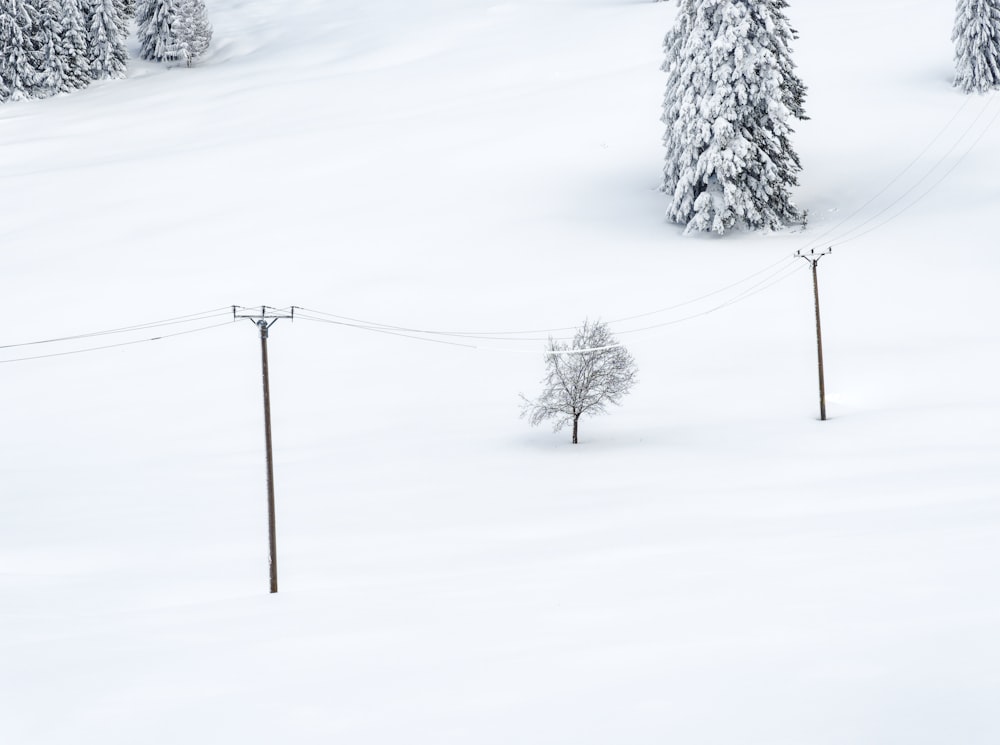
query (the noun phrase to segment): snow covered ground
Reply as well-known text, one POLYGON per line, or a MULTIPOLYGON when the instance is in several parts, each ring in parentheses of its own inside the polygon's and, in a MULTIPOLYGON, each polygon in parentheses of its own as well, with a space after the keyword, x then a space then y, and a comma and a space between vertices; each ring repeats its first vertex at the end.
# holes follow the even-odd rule
POLYGON ((661 217, 661 41, 676 12, 675 4, 616 0, 213 0, 214 47, 195 69, 132 61, 129 78, 56 99, 9 104, 0 109, 3 346, 218 310, 195 322, 80 340, 0 349, 0 739, 13 745, 176 743, 863 745, 986 745, 999 741, 1000 495, 996 220, 1000 100, 951 88, 951 4, 937 0, 794 2, 788 13, 801 35, 794 53, 810 96, 795 140, 805 169, 796 199, 812 216, 805 232, 688 238, 661 217), (300 319, 276 323, 270 341, 281 593, 269 596, 258 337, 249 321, 231 322, 230 304, 290 306, 419 329, 500 331, 563 328, 597 316, 613 323, 639 364, 641 382, 619 411, 581 424, 581 445, 519 420, 517 394, 537 391, 545 332, 503 342, 440 337, 475 350, 300 319), (795 250, 834 246, 820 267, 830 420, 818 422, 811 277, 795 250), (11 361, 217 325, 214 329, 94 352, 11 361))

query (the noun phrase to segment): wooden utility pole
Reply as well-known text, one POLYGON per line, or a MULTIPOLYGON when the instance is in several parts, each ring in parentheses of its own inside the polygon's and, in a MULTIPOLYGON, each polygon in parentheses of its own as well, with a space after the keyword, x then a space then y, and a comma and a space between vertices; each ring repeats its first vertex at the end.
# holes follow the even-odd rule
POLYGON ((269 377, 267 343, 269 328, 281 318, 294 319, 294 307, 287 313, 265 306, 261 306, 260 312, 249 313, 245 308, 243 313, 238 313, 237 306, 233 306, 234 318, 246 318, 254 323, 260 330, 262 371, 267 487, 269 542, 269 561, 270 593, 278 593, 276 529, 275 502, 270 408, 269 377))
POLYGON ((826 412, 826 404, 824 370, 819 298, 817 265, 822 257, 831 253, 833 248, 829 248, 824 251, 817 252, 814 248, 807 255, 798 250, 795 255, 810 262, 812 274, 814 295, 818 363, 819 390, 820 404, 820 419, 824 421, 827 419, 826 412))

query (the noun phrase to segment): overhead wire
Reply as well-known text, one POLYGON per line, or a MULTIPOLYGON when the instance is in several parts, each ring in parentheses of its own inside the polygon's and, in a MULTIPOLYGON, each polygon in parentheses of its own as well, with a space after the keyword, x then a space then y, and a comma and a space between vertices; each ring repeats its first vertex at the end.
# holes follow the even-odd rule
POLYGON ((90 338, 138 331, 205 320, 223 315, 227 315, 231 306, 223 307, 186 315, 128 326, 59 337, 16 343, 0 345, 0 350, 63 342, 74 341, 90 338))
POLYGON ((303 320, 351 328, 389 335, 447 345, 471 348, 476 348, 475 345, 439 339, 434 339, 381 327, 368 325, 361 323, 354 323, 319 317, 314 312, 302 309, 295 316, 296 320, 303 320))
MULTIPOLYGON (((484 340, 531 341, 545 341, 547 337, 530 337, 527 335, 544 333, 551 334, 576 330, 576 326, 498 331, 480 330, 445 330, 396 325, 370 321, 309 308, 301 308, 299 313, 304 312, 346 325, 369 330, 380 330, 401 335, 410 334, 484 340)), ((615 325, 655 315, 688 306, 715 296, 737 287, 779 266, 787 265, 794 259, 794 255, 786 255, 779 260, 753 273, 725 286, 693 298, 651 311, 607 320, 606 324, 615 325)))
POLYGON ((802 246, 800 250, 805 251, 824 245, 824 238, 840 229, 843 225, 859 215, 885 193, 920 161, 951 127, 969 104, 970 98, 966 97, 962 103, 943 126, 915 157, 880 189, 852 212, 818 235, 813 237, 802 246))
MULTIPOLYGON (((961 163, 982 139, 999 116, 994 115, 987 126, 959 156, 941 177, 934 181, 919 197, 898 213, 868 229, 854 235, 860 230, 888 212, 912 193, 941 167, 976 127, 987 111, 994 99, 989 99, 971 122, 952 144, 916 182, 877 212, 859 224, 854 226, 827 242, 833 245, 843 245, 889 223, 897 216, 917 203, 944 181, 961 163)), ((870 206, 874 198, 865 203, 864 207, 870 206)), ((814 242, 812 246, 821 245, 814 242)), ((883 189, 879 195, 887 190, 883 189)), ((857 214, 859 210, 852 214, 857 214)))
MULTIPOLYGON (((678 324, 714 313, 763 292, 801 270, 803 266, 793 267, 801 252, 822 244, 825 237, 835 233, 873 204, 906 174, 914 168, 952 127, 969 104, 967 98, 916 156, 871 197, 851 213, 823 232, 805 242, 799 250, 718 289, 650 311, 609 319, 606 323, 613 326, 681 309, 735 289, 763 275, 763 279, 742 289, 732 297, 705 310, 643 327, 615 331, 621 335, 634 334, 678 324)), ((298 317, 308 321, 320 322, 405 338, 476 349, 485 347, 467 341, 510 342, 545 341, 549 338, 566 339, 552 335, 576 330, 576 326, 498 330, 438 329, 381 322, 309 308, 298 307, 298 317), (548 334, 550 337, 537 337, 532 334, 548 334)), ((873 216, 834 239, 835 243, 845 243, 875 229, 885 222, 851 238, 851 234, 866 226, 897 204, 928 178, 961 143, 985 112, 985 107, 939 160, 910 188, 873 216)), ((932 185, 931 190, 956 167, 957 163, 932 185)), ((983 133, 972 144, 963 157, 982 139, 983 133)))
MULTIPOLYGON (((886 219, 862 232, 840 240, 837 245, 842 245, 858 239, 886 225, 915 206, 950 176, 991 130, 993 126, 1000 118, 1000 108, 969 146, 951 165, 940 177, 914 199, 886 219)), ((901 201, 901 197, 879 213, 876 217, 880 216, 901 201)), ((902 195, 910 194, 919 183, 902 195)), ((864 223, 857 228, 862 227, 868 223, 864 223)))
MULTIPOLYGON (((799 257, 799 253, 827 243, 838 245, 852 241, 886 224, 928 194, 950 174, 984 136, 988 128, 981 133, 951 167, 913 202, 889 218, 862 232, 856 233, 896 206, 931 176, 959 146, 982 118, 990 102, 986 103, 972 122, 933 165, 909 188, 869 218, 835 235, 872 205, 921 162, 931 150, 952 128, 969 104, 967 97, 921 150, 880 189, 851 213, 821 233, 802 244, 799 250, 749 275, 710 292, 646 312, 611 319, 605 322, 612 326, 677 310, 703 301, 739 287, 779 266, 778 273, 785 271, 799 257), (833 234, 829 241, 822 240, 833 234)), ((410 338, 443 337, 484 341, 545 341, 545 338, 529 336, 533 334, 557 334, 575 331, 575 326, 505 330, 445 330, 384 323, 312 309, 302 309, 316 317, 311 320, 329 319, 356 328, 410 338)), ((743 289, 732 298, 707 310, 639 329, 623 330, 615 333, 626 334, 672 325, 703 316, 757 294, 782 281, 785 276, 771 283, 772 273, 759 282, 743 289)), ((991 126, 1000 115, 990 121, 991 126)))
MULTIPOLYGON (((560 341, 551 337, 546 339, 474 336, 459 334, 453 336, 465 341, 451 341, 435 337, 447 335, 443 332, 425 333, 413 329, 402 331, 392 330, 382 327, 325 318, 323 312, 297 308, 296 318, 300 319, 403 337, 415 340, 492 352, 537 354, 536 350, 494 347, 470 342, 475 341, 500 342, 560 341)), ((617 335, 637 334, 667 327, 709 315, 760 293, 781 282, 805 268, 804 264, 786 265, 768 275, 739 294, 705 310, 679 318, 638 328, 615 331, 617 335)), ((622 343, 591 349, 546 350, 545 354, 575 354, 623 347, 622 343)))
POLYGON ((147 338, 131 340, 106 345, 24 357, 0 360, 0 364, 4 364, 49 358, 67 356, 115 348, 156 341, 168 338, 197 333, 231 324, 232 320, 222 323, 214 324, 193 329, 189 329, 147 338))
MULTIPOLYGON (((989 99, 966 129, 923 175, 905 191, 869 218, 837 235, 842 228, 860 215, 917 165, 954 124, 971 100, 966 98, 945 124, 913 159, 872 196, 843 219, 802 245, 800 252, 827 243, 839 245, 853 241, 889 223, 919 202, 944 181, 976 147, 1000 116, 1000 111, 994 114, 987 125, 949 168, 916 198, 886 219, 862 230, 901 202, 936 172, 975 128, 994 100, 989 99), (833 233, 833 238, 822 240, 833 233)), ((442 330, 384 323, 312 309, 297 307, 297 317, 304 320, 342 326, 382 334, 472 349, 491 349, 468 341, 509 342, 546 341, 530 334, 552 334, 575 331, 574 326, 512 330, 442 330)), ((653 310, 608 320, 608 325, 617 325, 678 310, 735 289, 765 274, 764 278, 740 290, 737 294, 705 310, 666 321, 637 328, 617 330, 620 335, 637 334, 678 324, 714 313, 763 292, 801 270, 805 265, 791 266, 799 256, 798 250, 755 272, 715 290, 653 310)), ((229 314, 235 306, 224 307, 145 323, 66 336, 1 345, 0 350, 67 342, 196 322, 229 314)), ((149 338, 55 353, 0 360, 0 364, 69 355, 142 343, 201 331, 228 324, 222 323, 149 338)))

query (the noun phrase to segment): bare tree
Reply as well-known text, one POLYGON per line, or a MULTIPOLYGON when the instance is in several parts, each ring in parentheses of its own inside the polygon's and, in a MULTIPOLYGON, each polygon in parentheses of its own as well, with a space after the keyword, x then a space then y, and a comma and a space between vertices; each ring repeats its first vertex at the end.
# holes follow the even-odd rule
POLYGON ((572 444, 578 444, 578 425, 580 417, 585 414, 606 413, 608 403, 618 405, 636 381, 637 369, 633 357, 615 339, 605 323, 585 321, 583 327, 578 330, 570 344, 560 342, 550 337, 546 354, 546 375, 543 380, 544 390, 534 402, 522 395, 522 417, 528 417, 532 427, 548 419, 554 420, 554 432, 568 424, 572 424, 572 444))

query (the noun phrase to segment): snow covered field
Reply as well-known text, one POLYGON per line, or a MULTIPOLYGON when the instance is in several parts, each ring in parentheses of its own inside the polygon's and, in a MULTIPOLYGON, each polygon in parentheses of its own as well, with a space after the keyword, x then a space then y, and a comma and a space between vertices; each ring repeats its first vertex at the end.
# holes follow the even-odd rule
POLYGON ((204 743, 798 745, 991 745, 999 740, 1000 403, 996 298, 999 96, 964 96, 951 87, 951 3, 935 0, 793 1, 788 15, 801 34, 794 55, 809 92, 795 141, 805 169, 796 200, 811 213, 806 231, 690 238, 663 220, 660 44, 677 6, 633 0, 213 0, 214 47, 190 70, 132 60, 129 77, 68 96, 0 107, 2 290, 7 312, 0 347, 0 740, 15 745, 204 743), (258 332, 247 321, 231 322, 230 304, 292 306, 417 329, 514 331, 568 327, 597 316, 612 323, 639 363, 640 382, 619 411, 581 423, 581 445, 518 419, 518 394, 538 391, 545 332, 500 341, 437 336, 473 349, 306 320, 278 321, 269 338, 281 593, 269 595, 258 332), (830 421, 818 422, 811 277, 795 250, 834 246, 820 268, 830 421), (9 346, 210 311, 192 323, 43 345, 9 346), (218 325, 203 331, 89 353, 11 361, 218 325))

